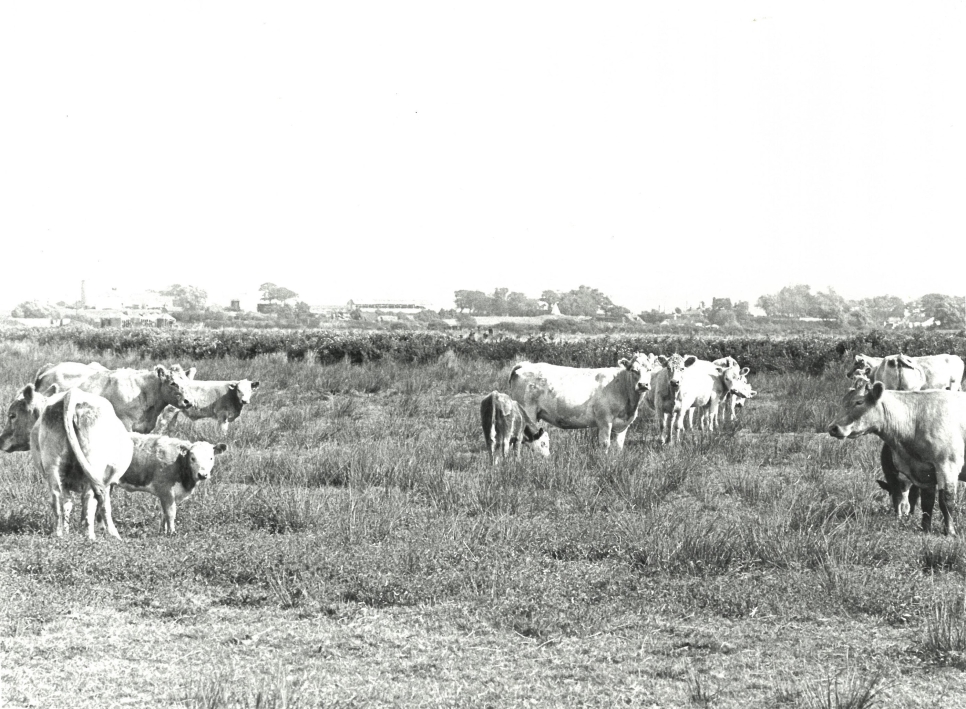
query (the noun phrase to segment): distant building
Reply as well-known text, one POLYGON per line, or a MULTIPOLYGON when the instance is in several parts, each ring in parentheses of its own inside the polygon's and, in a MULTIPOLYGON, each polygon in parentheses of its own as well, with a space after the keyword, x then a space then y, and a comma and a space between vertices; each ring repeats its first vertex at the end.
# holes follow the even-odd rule
POLYGON ((345 307, 350 311, 358 309, 363 312, 369 312, 384 311, 396 313, 415 314, 430 308, 430 304, 425 301, 421 301, 397 298, 382 298, 384 299, 349 300, 345 307))

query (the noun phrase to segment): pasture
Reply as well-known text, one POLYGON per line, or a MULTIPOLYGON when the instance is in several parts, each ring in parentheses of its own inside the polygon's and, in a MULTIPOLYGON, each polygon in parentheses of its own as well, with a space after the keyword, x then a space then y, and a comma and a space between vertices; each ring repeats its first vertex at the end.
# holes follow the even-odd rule
MULTIPOLYGON (((745 407, 740 424, 717 434, 689 433, 680 447, 662 447, 652 418, 635 421, 623 453, 599 451, 592 433, 551 430, 552 456, 490 467, 481 432, 478 402, 493 389, 505 390, 511 364, 462 359, 454 366, 380 361, 357 365, 289 361, 279 354, 246 359, 223 358, 177 362, 199 368, 197 379, 260 379, 254 401, 222 437, 213 423, 178 420, 173 435, 230 443, 213 476, 179 509, 177 535, 159 535, 160 509, 154 496, 114 491, 114 518, 123 541, 85 539, 76 504, 69 537, 52 539, 47 487, 23 452, 0 457, 0 705, 45 707, 353 707, 357 706, 966 707, 966 547, 959 541, 918 532, 918 520, 898 523, 878 485, 880 440, 835 441, 825 431, 847 386, 843 367, 820 374, 762 373, 751 377, 759 396, 745 407)), ((0 394, 4 407, 44 362, 97 360, 110 367, 154 364, 134 357, 107 357, 66 346, 0 342, 0 394)))

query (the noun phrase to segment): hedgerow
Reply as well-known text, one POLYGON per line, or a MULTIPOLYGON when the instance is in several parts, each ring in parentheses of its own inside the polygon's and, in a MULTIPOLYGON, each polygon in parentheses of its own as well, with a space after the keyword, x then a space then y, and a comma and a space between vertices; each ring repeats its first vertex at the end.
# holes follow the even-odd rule
POLYGON ((523 338, 436 332, 336 332, 321 330, 260 330, 234 329, 202 330, 139 328, 58 328, 41 330, 17 329, 0 332, 0 340, 33 342, 42 345, 72 344, 83 351, 139 356, 145 359, 189 361, 225 357, 249 359, 266 354, 284 353, 289 360, 314 359, 324 364, 345 362, 362 363, 385 359, 422 364, 434 362, 448 350, 463 358, 505 362, 530 360, 585 367, 609 366, 635 352, 666 354, 677 352, 711 360, 730 355, 753 371, 804 371, 815 375, 859 353, 880 356, 899 352, 914 356, 939 353, 966 355, 966 333, 874 331, 846 337, 818 334, 783 337, 740 337, 692 335, 612 335, 596 337, 566 338, 544 334, 523 338))

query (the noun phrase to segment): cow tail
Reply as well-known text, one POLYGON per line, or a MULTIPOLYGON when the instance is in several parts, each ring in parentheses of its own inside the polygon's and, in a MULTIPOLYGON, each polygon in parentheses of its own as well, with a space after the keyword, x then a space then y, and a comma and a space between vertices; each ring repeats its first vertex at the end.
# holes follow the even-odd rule
POLYGON ((518 369, 520 369, 523 365, 523 363, 519 363, 513 367, 508 378, 508 385, 511 385, 514 377, 518 369))
POLYGON ((64 398, 64 426, 70 447, 85 475, 91 483, 96 495, 100 492, 98 486, 103 484, 95 475, 90 462, 82 448, 79 441, 74 421, 74 416, 76 409, 76 404, 74 398, 75 390, 68 389, 64 398))

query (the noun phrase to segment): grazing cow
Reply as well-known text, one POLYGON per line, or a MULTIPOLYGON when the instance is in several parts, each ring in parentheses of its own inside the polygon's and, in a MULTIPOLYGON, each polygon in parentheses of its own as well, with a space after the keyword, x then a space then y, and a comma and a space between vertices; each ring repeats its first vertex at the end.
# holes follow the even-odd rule
POLYGON ((650 386, 650 375, 656 365, 655 355, 636 354, 630 359, 621 359, 616 367, 596 368, 577 368, 541 363, 521 363, 514 366, 509 379, 510 395, 520 406, 529 423, 537 424, 540 420, 565 429, 597 428, 599 441, 605 448, 609 448, 612 430, 618 450, 622 449, 627 430, 634 420, 642 396, 650 386))
POLYGON ((887 389, 911 391, 934 389, 961 390, 965 364, 962 358, 956 355, 945 354, 911 357, 900 354, 879 358, 858 354, 855 358, 855 362, 848 375, 851 379, 857 374, 864 374, 871 382, 881 381, 887 389))
POLYGON ((71 507, 69 492, 82 492, 88 537, 94 539, 95 515, 103 521, 110 536, 120 538, 112 519, 110 491, 130 465, 134 447, 129 436, 107 399, 72 388, 48 397, 36 391, 32 385, 27 385, 9 406, 6 428, 0 435, 0 451, 9 452, 30 450, 35 466, 48 480, 55 519, 54 533, 61 537, 66 530, 71 507))
MULTIPOLYGON (((238 418, 244 406, 250 403, 254 392, 259 386, 259 382, 246 379, 233 381, 198 381, 193 379, 194 367, 186 373, 190 379, 185 392, 192 405, 183 413, 193 420, 211 418, 216 420, 220 430, 223 434, 227 432, 228 424, 238 418)), ((167 406, 160 417, 156 428, 156 432, 164 432, 177 416, 180 410, 175 407, 167 406)))
POLYGON ((62 391, 75 386, 95 373, 109 371, 96 361, 86 364, 74 362, 62 362, 58 364, 46 364, 39 369, 34 379, 34 390, 45 394, 52 385, 57 384, 57 391, 62 391))
POLYGON ((537 430, 524 420, 523 414, 518 403, 505 394, 494 390, 482 400, 481 407, 481 418, 484 436, 489 452, 491 464, 501 455, 505 460, 512 446, 515 456, 519 460, 521 443, 543 457, 548 457, 550 453, 549 442, 549 435, 542 427, 537 430))
POLYGON ((180 366, 174 365, 169 369, 159 365, 152 370, 119 369, 93 373, 76 385, 78 389, 101 396, 111 402, 117 415, 127 430, 142 433, 149 433, 155 428, 159 415, 167 404, 180 409, 188 409, 192 403, 186 394, 190 379, 180 366))
POLYGON ((160 435, 128 433, 133 445, 133 458, 129 467, 117 484, 125 490, 151 493, 159 498, 162 511, 161 533, 174 533, 177 505, 191 495, 199 482, 209 478, 214 468, 215 457, 228 449, 225 443, 192 442, 160 435))
MULTIPOLYGON (((848 391, 842 402, 844 411, 828 428, 830 435, 839 439, 853 438, 870 433, 877 435, 891 450, 891 462, 899 478, 921 488, 922 530, 929 532, 936 496, 943 516, 945 532, 951 536, 956 534, 951 512, 958 480, 966 458, 966 394, 942 390, 907 392, 887 390, 881 381, 870 386, 861 385, 848 391)), ((904 509, 899 501, 897 510, 904 509)))

